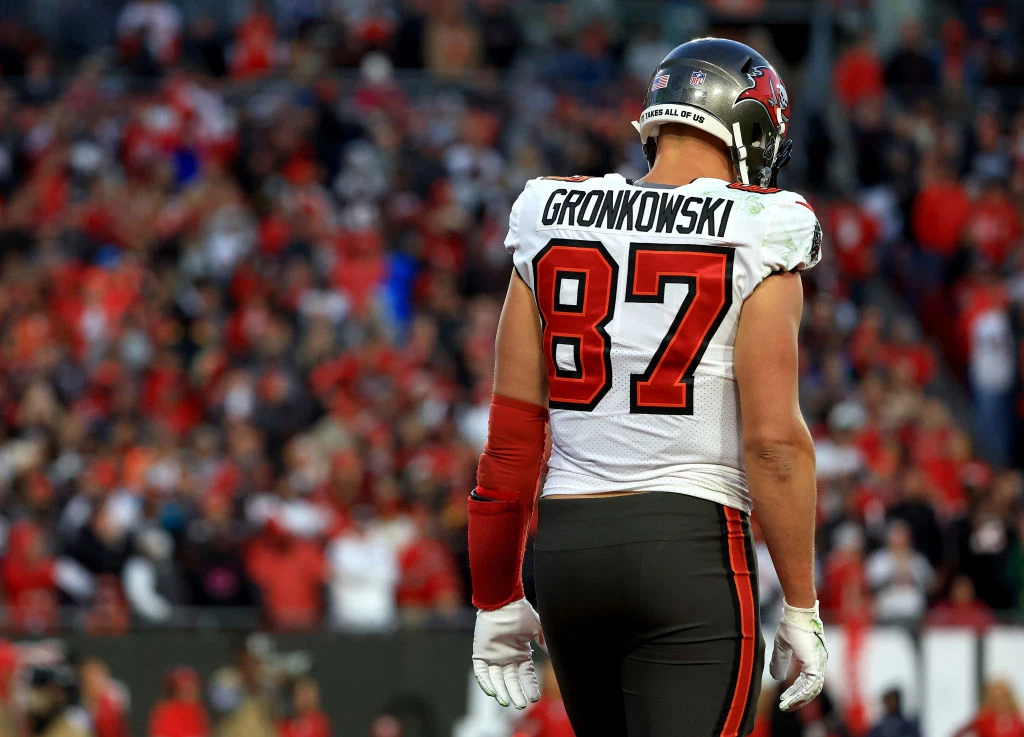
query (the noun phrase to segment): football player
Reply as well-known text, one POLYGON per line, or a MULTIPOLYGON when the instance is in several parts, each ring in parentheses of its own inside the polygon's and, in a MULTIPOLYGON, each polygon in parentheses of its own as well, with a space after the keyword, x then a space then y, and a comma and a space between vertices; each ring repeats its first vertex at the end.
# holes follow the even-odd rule
POLYGON ((522 708, 539 697, 530 642, 546 643, 576 737, 744 736, 752 730, 763 667, 756 568, 748 516, 754 506, 786 598, 770 665, 772 677, 784 679, 794 659, 800 673, 781 697, 782 710, 798 709, 820 693, 827 659, 814 582, 815 456, 798 404, 798 330, 802 309, 801 272, 820 261, 821 227, 803 197, 776 187, 778 172, 790 156, 788 95, 777 73, 757 51, 734 41, 710 38, 682 44, 667 56, 652 76, 637 127, 651 171, 635 182, 613 173, 602 177, 547 177, 528 182, 512 209, 506 245, 515 263, 497 334, 495 378, 488 437, 469 504, 469 540, 474 604, 478 609, 473 649, 473 670, 481 688, 502 704, 522 708), (552 447, 539 507, 534 561, 539 616, 524 597, 520 570, 541 467, 549 416, 552 447))

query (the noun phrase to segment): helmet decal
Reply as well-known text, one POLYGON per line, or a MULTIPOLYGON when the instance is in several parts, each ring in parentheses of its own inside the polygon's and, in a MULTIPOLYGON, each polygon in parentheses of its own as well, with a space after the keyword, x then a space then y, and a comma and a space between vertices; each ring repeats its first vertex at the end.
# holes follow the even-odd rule
POLYGON ((789 120, 789 101, 788 94, 777 73, 769 66, 758 66, 747 72, 747 76, 752 80, 752 86, 742 91, 735 100, 734 105, 744 100, 752 100, 761 104, 768 112, 771 119, 777 126, 789 120))

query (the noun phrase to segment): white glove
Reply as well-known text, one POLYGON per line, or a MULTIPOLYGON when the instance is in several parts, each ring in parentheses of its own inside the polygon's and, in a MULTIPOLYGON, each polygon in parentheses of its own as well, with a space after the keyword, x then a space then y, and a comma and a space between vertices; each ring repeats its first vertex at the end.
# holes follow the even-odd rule
POLYGON ((823 626, 818 611, 818 601, 813 608, 805 609, 792 607, 784 601, 784 612, 777 631, 770 666, 770 675, 777 680, 784 680, 788 675, 791 658, 795 658, 801 669, 800 674, 792 685, 780 696, 780 707, 782 711, 801 708, 817 696, 823 688, 825 667, 828 660, 828 654, 823 637, 823 626))
POLYGON ((537 702, 540 697, 540 687, 533 663, 531 641, 536 640, 543 648, 543 636, 538 615, 525 598, 491 611, 477 611, 473 645, 473 664, 476 681, 487 695, 493 697, 503 706, 513 705, 518 709, 525 709, 528 702, 537 702))

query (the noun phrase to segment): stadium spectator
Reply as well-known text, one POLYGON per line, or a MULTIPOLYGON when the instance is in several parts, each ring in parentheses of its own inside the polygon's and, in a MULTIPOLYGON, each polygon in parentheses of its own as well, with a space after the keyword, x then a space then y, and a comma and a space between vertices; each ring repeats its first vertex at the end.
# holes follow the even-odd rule
POLYGON ((855 401, 846 401, 833 406, 828 415, 828 426, 829 434, 816 443, 817 459, 817 476, 824 479, 850 479, 861 473, 865 466, 865 456, 855 442, 856 432, 862 428, 867 419, 864 407, 855 401))
POLYGON ((887 520, 901 520, 910 530, 914 549, 922 553, 933 567, 942 564, 945 542, 936 507, 935 493, 929 482, 928 477, 917 468, 908 468, 903 472, 900 483, 895 493, 897 497, 887 511, 887 520))
POLYGON ((31 737, 93 737, 88 713, 77 702, 77 673, 65 663, 51 667, 33 670, 27 689, 24 720, 27 734, 31 737))
POLYGON ((19 731, 19 721, 17 704, 15 700, 19 676, 20 654, 17 647, 8 640, 0 639, 0 737, 18 737, 19 731))
POLYGON ((834 613, 844 617, 854 617, 864 614, 871 604, 871 594, 865 567, 863 533, 856 522, 847 522, 836 529, 834 543, 826 561, 819 594, 821 611, 834 613))
POLYGON ((938 71, 933 60, 923 47, 925 43, 922 23, 917 19, 904 21, 900 29, 899 47, 886 63, 885 76, 886 84, 891 87, 909 87, 920 91, 938 84, 938 71))
POLYGON ((530 705, 525 714, 516 724, 514 733, 516 737, 572 737, 574 733, 568 719, 550 661, 546 658, 541 666, 541 699, 530 705))
POLYGON ((172 558, 174 547, 173 538, 160 528, 149 528, 141 531, 135 535, 136 554, 130 558, 125 565, 123 578, 125 595, 134 614, 151 623, 166 622, 173 614, 174 605, 181 603, 181 586, 172 558))
POLYGON ((211 489, 211 495, 201 503, 201 513, 187 526, 183 559, 183 572, 191 601, 199 607, 243 607, 252 604, 251 583, 247 575, 242 547, 246 534, 244 526, 231 515, 231 500, 211 489))
POLYGON ((394 596, 404 622, 411 623, 422 621, 432 615, 452 616, 458 609, 461 602, 461 592, 454 559, 450 550, 440 538, 439 524, 426 509, 420 508, 414 514, 416 522, 416 536, 400 551, 398 560, 399 578, 394 596))
POLYGON ((424 57, 425 67, 438 78, 449 78, 477 70, 481 64, 483 49, 483 39, 479 28, 468 21, 463 12, 463 0, 442 0, 429 14, 423 32, 424 57))
POLYGON ((484 62, 494 69, 508 69, 514 62, 524 43, 524 34, 513 0, 480 0, 473 5, 476 15, 475 22, 480 28, 482 38, 484 62))
POLYGON ((250 78, 264 76, 276 67, 283 54, 278 44, 274 19, 262 2, 255 2, 251 7, 247 15, 235 29, 235 43, 230 52, 230 73, 237 78, 250 78))
POLYGON ((245 646, 236 653, 235 665, 220 669, 210 680, 211 701, 220 714, 214 732, 217 737, 279 737, 274 721, 275 690, 268 681, 265 664, 245 646))
POLYGON ((945 277, 946 264, 960 244, 971 215, 971 204, 967 192, 957 180, 948 165, 933 158, 923 160, 920 177, 921 187, 913 204, 912 219, 912 232, 922 251, 917 278, 926 278, 931 285, 938 285, 945 277))
POLYGON ((783 735, 790 737, 811 737, 815 735, 840 735, 845 733, 842 715, 836 702, 830 694, 827 688, 805 707, 798 711, 783 712, 779 707, 779 696, 792 682, 793 678, 788 678, 780 684, 773 684, 764 690, 773 696, 770 701, 769 732, 770 736, 783 735))
POLYGON ((968 378, 974 406, 975 434, 979 442, 979 450, 991 462, 1001 467, 1008 465, 1011 459, 1014 430, 1013 389, 1016 378, 1014 344, 1010 319, 1004 296, 993 292, 992 300, 986 304, 983 293, 975 293, 976 301, 969 316, 965 315, 969 344, 968 378))
POLYGON ((59 594, 63 592, 78 602, 87 602, 96 592, 94 579, 74 561, 68 558, 53 558, 48 551, 43 529, 31 522, 23 521, 13 524, 8 533, 5 555, 0 563, 0 574, 7 603, 10 608, 10 626, 16 631, 39 633, 51 631, 58 623, 59 594))
POLYGON ((967 238, 976 249, 982 258, 997 266, 1002 266, 1010 253, 1020 245, 1022 234, 1022 224, 1019 209, 1000 179, 991 178, 984 183, 980 197, 976 200, 966 227, 967 238))
POLYGON ((134 0, 123 7, 117 22, 118 37, 123 58, 137 63, 136 69, 148 69, 151 65, 168 66, 176 60, 180 51, 182 24, 181 14, 177 7, 166 0, 134 0))
POLYGON ((902 705, 902 692, 898 689, 894 688, 885 692, 882 696, 882 703, 883 713, 880 719, 867 733, 867 737, 922 737, 918 720, 909 718, 903 714, 902 705))
POLYGON ((976 737, 1022 737, 1024 733, 1024 720, 1010 685, 1005 681, 993 680, 986 683, 982 705, 973 720, 957 730, 952 737, 965 737, 969 735, 976 737))
POLYGON ((113 504, 107 503, 96 507, 92 513, 88 522, 80 532, 70 551, 71 555, 90 573, 97 576, 120 576, 129 552, 129 542, 126 529, 120 524, 113 504))
POLYGON ((1014 558, 1013 538, 1014 532, 1010 509, 1020 497, 1020 480, 1016 473, 1008 472, 997 475, 989 485, 973 489, 969 492, 967 508, 951 525, 951 541, 953 548, 953 561, 957 570, 966 574, 974 585, 978 599, 993 609, 1003 609, 1014 604, 1012 582, 1007 573, 1014 558))
POLYGON ((96 578, 96 594, 90 607, 82 619, 83 629, 91 636, 97 637, 106 636, 120 636, 126 634, 130 625, 130 611, 124 597, 121 581, 115 576, 103 575, 96 578))
POLYGON ((210 733, 209 719, 200 697, 200 682, 198 674, 192 668, 181 666, 172 669, 163 676, 164 700, 155 705, 149 717, 147 737, 209 737, 210 733))
POLYGON ((303 629, 315 626, 319 621, 322 610, 321 590, 326 578, 326 573, 322 551, 315 542, 300 538, 287 529, 276 518, 265 522, 262 533, 251 542, 246 557, 246 572, 260 592, 270 626, 285 629, 303 629))
POLYGON ((847 109, 855 108, 863 99, 876 97, 882 95, 884 91, 883 67, 874 49, 874 38, 869 32, 863 32, 854 41, 847 50, 842 53, 836 61, 833 74, 834 82, 841 101, 847 109))
POLYGON ((320 691, 318 682, 309 676, 297 679, 292 689, 292 715, 280 723, 278 730, 279 737, 331 737, 332 733, 330 721, 320 707, 320 691))
POLYGON ((362 505, 352 509, 349 526, 330 542, 325 554, 330 573, 329 585, 332 623, 337 628, 376 631, 383 631, 393 628, 397 623, 395 588, 399 575, 396 549, 373 519, 372 511, 368 506, 362 505))
MULTIPOLYGON (((827 209, 823 221, 842 271, 854 284, 858 286, 874 275, 877 267, 877 256, 875 252, 880 236, 880 227, 876 219, 851 200, 837 200, 827 209)), ((855 301, 860 302, 859 290, 851 290, 851 296, 855 301)))
POLYGON ((91 720, 93 733, 92 737, 126 737, 130 734, 128 719, 129 703, 128 694, 124 686, 111 678, 109 669, 105 662, 96 658, 90 658, 83 661, 79 667, 82 703, 89 713, 91 720))
POLYGON ((404 731, 402 723, 398 718, 390 714, 381 714, 373 719, 370 725, 369 733, 370 737, 402 737, 404 731))
POLYGON ((983 109, 975 118, 974 150, 971 155, 968 164, 968 181, 975 185, 984 185, 993 181, 997 182, 1006 181, 1011 173, 1011 162, 1008 149, 1008 142, 1003 133, 1001 121, 997 113, 990 109, 983 109))
POLYGON ((57 614, 58 592, 55 571, 55 561, 46 555, 42 530, 30 523, 24 522, 14 525, 9 534, 6 554, 2 562, 3 589, 11 612, 13 626, 17 629, 38 632, 46 631, 57 625, 57 614))
POLYGON ((869 556, 866 565, 866 578, 875 595, 875 616, 880 620, 897 620, 918 618, 925 613, 928 594, 934 583, 934 573, 926 558, 913 548, 911 528, 905 523, 897 520, 889 523, 886 538, 886 546, 869 556))
POLYGON ((989 607, 977 600, 972 580, 964 574, 955 576, 952 581, 948 598, 935 606, 929 613, 925 621, 930 626, 968 627, 981 632, 997 622, 989 607))

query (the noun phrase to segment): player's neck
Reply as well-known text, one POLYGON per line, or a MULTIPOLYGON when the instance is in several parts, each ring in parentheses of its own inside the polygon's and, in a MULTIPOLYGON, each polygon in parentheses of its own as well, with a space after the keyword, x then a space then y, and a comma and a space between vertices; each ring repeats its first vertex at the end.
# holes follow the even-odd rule
POLYGON ((673 186, 682 186, 698 178, 713 178, 731 182, 735 180, 732 163, 727 153, 720 147, 690 136, 673 136, 658 140, 658 153, 654 165, 642 181, 673 186))

